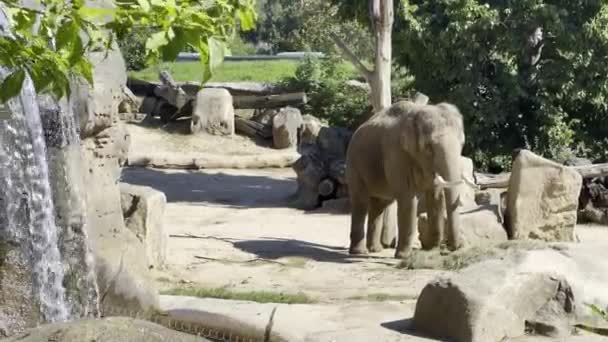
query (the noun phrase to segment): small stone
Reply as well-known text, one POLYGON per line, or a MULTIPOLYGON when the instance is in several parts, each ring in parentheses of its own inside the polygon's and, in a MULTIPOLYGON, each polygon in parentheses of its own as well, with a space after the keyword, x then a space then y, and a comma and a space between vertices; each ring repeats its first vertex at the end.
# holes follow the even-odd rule
POLYGON ((282 109, 274 116, 272 121, 273 125, 272 126, 274 148, 283 149, 296 146, 298 137, 298 130, 302 124, 302 117, 300 112, 297 108, 287 107, 282 109))

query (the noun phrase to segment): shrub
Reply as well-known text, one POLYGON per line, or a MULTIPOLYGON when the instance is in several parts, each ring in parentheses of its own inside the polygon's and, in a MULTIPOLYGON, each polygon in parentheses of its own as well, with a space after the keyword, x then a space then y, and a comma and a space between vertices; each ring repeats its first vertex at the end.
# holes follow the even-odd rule
POLYGON ((136 71, 144 69, 148 66, 146 61, 145 52, 146 52, 145 45, 147 39, 151 31, 144 28, 134 28, 117 42, 125 60, 127 69, 131 71, 136 71))
POLYGON ((338 58, 332 56, 325 59, 320 59, 313 57, 308 57, 299 66, 296 71, 295 76, 286 78, 281 82, 281 86, 291 91, 305 91, 309 102, 301 108, 303 113, 313 115, 325 121, 330 125, 354 128, 370 112, 369 97, 366 90, 347 84, 347 80, 355 78, 353 71, 338 58))

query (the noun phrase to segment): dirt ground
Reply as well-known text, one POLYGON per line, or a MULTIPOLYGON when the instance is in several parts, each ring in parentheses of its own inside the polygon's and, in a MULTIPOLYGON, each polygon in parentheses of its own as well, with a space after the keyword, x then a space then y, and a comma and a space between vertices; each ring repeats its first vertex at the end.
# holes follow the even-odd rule
MULTIPOLYGON (((224 287, 237 291, 260 290, 295 294, 301 292, 322 303, 339 301, 388 299, 393 300, 411 300, 416 298, 426 283, 445 271, 429 270, 404 270, 395 268, 399 261, 392 258, 394 249, 366 257, 349 257, 347 250, 349 235, 349 215, 318 211, 308 212, 288 207, 289 200, 296 190, 295 173, 290 169, 237 170, 212 170, 190 171, 133 168, 123 170, 123 182, 149 186, 166 193, 167 201, 163 224, 170 237, 168 243, 168 268, 158 273, 156 279, 161 289, 189 286, 211 288, 224 287)), ((173 149, 175 153, 211 150, 211 145, 222 147, 213 153, 253 154, 274 151, 237 136, 233 139, 189 137, 182 141, 182 137, 129 124, 133 149, 141 150, 154 148, 173 149)), ((577 231, 581 240, 608 239, 606 228, 582 227, 577 231)))

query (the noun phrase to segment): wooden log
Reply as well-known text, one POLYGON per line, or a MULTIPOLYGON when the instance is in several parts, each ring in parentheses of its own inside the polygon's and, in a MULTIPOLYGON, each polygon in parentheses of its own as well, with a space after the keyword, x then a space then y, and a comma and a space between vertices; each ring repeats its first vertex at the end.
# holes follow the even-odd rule
POLYGON ((292 166, 297 176, 298 189, 295 195, 295 200, 291 203, 296 207, 307 210, 317 208, 320 204, 319 191, 318 187, 321 181, 327 177, 324 164, 319 155, 317 150, 316 152, 312 151, 308 154, 301 156, 292 166))
POLYGON ((130 153, 128 158, 127 165, 134 167, 147 167, 163 169, 250 169, 273 168, 282 168, 292 166, 300 156, 296 153, 278 153, 258 155, 231 156, 207 154, 177 155, 166 153, 139 154, 135 153, 130 153))
MULTIPOLYGON (((481 189, 496 188, 508 188, 509 183, 510 173, 504 173, 496 175, 489 174, 475 173, 476 182, 480 187, 481 189)), ((569 167, 580 173, 583 178, 593 178, 597 177, 608 176, 608 163, 598 164, 575 166, 569 167)))
POLYGON ((272 127, 269 125, 265 125, 255 121, 249 120, 235 115, 235 128, 236 132, 241 133, 250 137, 260 137, 264 139, 268 139, 272 138, 272 127))
POLYGON ((493 174, 474 173, 476 180, 476 184, 480 186, 480 189, 499 188, 508 188, 510 176, 510 173, 504 173, 495 175, 493 174))
POLYGON ((233 97, 233 104, 235 109, 246 109, 277 108, 289 106, 298 106, 307 103, 307 95, 303 92, 299 92, 297 93, 290 93, 274 95, 260 96, 237 96, 233 97))
POLYGON ((570 167, 580 173, 583 178, 591 178, 600 177, 608 175, 608 163, 604 163, 600 164, 594 164, 588 165, 576 166, 570 167))
POLYGON ((325 178, 319 183, 318 187, 318 191, 319 195, 324 197, 328 197, 335 193, 335 191, 337 187, 336 181, 330 178, 325 178))

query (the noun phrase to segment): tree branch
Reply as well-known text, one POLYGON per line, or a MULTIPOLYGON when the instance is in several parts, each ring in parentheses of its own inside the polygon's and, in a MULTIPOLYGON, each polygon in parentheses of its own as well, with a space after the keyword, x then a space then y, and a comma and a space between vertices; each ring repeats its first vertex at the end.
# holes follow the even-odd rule
POLYGON ((330 32, 330 37, 334 42, 341 52, 344 58, 346 59, 357 68, 360 73, 365 77, 368 82, 370 81, 372 75, 372 71, 367 68, 361 61, 352 51, 342 39, 334 33, 330 32))

